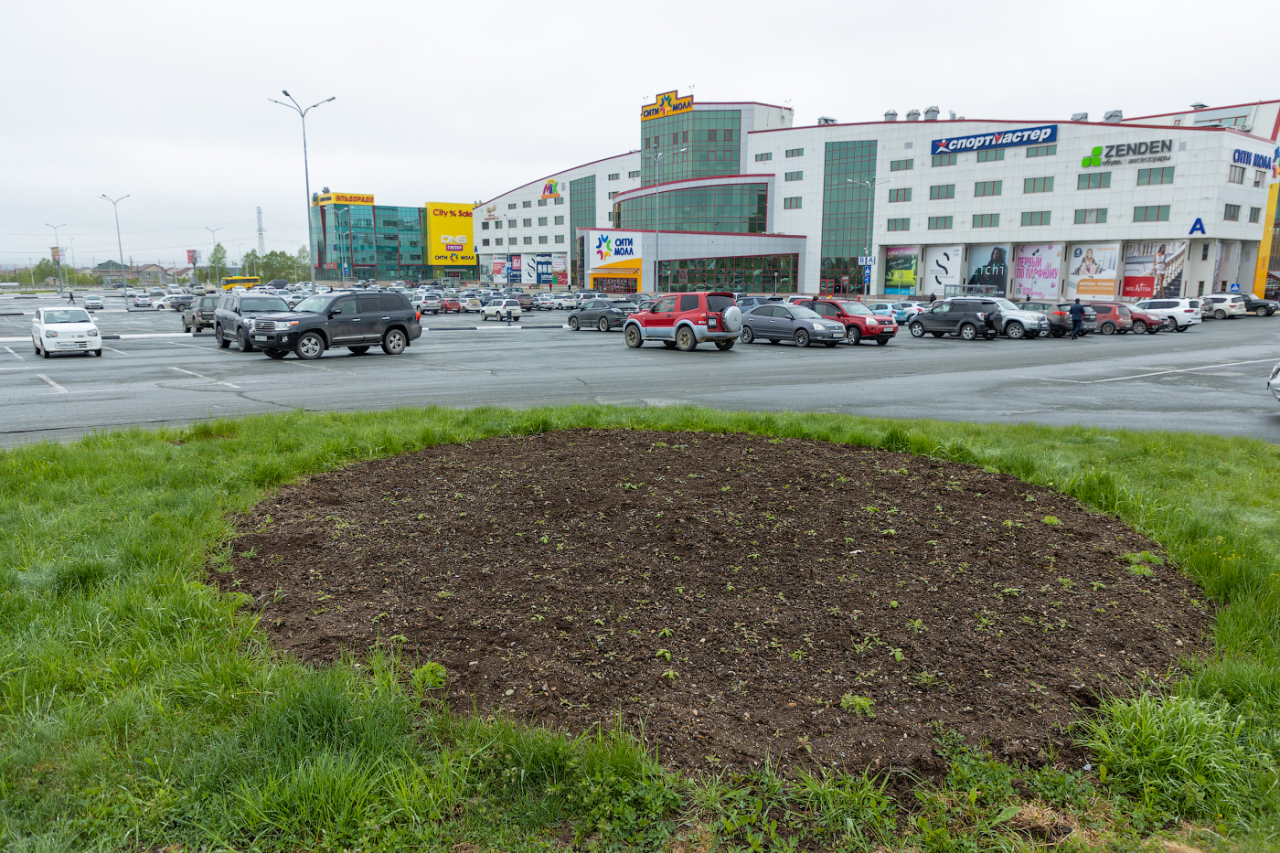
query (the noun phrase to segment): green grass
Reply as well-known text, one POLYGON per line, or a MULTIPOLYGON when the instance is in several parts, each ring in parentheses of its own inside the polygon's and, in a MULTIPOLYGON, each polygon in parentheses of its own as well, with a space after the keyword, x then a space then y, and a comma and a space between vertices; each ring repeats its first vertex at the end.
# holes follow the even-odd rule
MULTIPOLYGON (((479 849, 536 850, 563 836, 610 849, 660 848, 678 838, 715 849, 784 850, 802 846, 868 851, 905 845, 924 851, 1027 847, 1013 828, 1026 790, 1118 849, 1132 848, 1146 834, 1188 819, 1251 850, 1272 849, 1280 837, 1280 523, 1280 450, 1260 442, 1211 436, 878 420, 819 415, 725 413, 689 407, 655 410, 572 407, 529 411, 420 409, 351 414, 292 414, 198 423, 188 428, 98 434, 69 445, 40 444, 0 452, 0 847, 36 851, 154 848, 261 850, 429 850, 474 841, 479 849), (1159 542, 1217 608, 1213 659, 1193 664, 1167 697, 1140 694, 1108 703, 1076 736, 1091 747, 1097 764, 1089 774, 1011 767, 938 733, 952 770, 941 784, 916 786, 910 802, 894 801, 888 777, 860 771, 784 778, 772 770, 686 779, 665 771, 620 728, 576 739, 498 719, 454 715, 432 700, 440 674, 402 664, 393 649, 315 669, 270 650, 237 599, 202 584, 207 565, 226 560, 232 516, 298 476, 433 445, 579 426, 746 432, 868 445, 976 464, 1059 490, 1130 523, 1159 542)), ((1159 563, 1134 554, 1134 569, 1159 563)))

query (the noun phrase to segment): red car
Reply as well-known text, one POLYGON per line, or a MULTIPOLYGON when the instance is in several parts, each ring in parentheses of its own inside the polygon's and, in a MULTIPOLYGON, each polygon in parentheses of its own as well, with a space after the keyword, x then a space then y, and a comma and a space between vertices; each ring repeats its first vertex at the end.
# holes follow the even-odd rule
POLYGON ((1163 318, 1140 310, 1132 306, 1128 306, 1132 322, 1132 330, 1136 335, 1144 332, 1154 335, 1161 331, 1166 326, 1163 318))
POLYGON ((696 348, 699 343, 713 342, 720 351, 730 350, 738 340, 742 329, 741 312, 737 305, 734 294, 727 292, 701 292, 663 295, 648 311, 638 311, 628 316, 623 326, 624 338, 629 347, 638 348, 648 341, 661 341, 666 347, 688 352, 696 348))
POLYGON ((1121 334, 1127 333, 1134 327, 1130 307, 1122 303, 1093 302, 1089 304, 1095 309, 1097 317, 1097 329, 1102 335, 1121 334))
POLYGON ((445 314, 452 312, 461 314, 462 310, 461 304, 458 299, 450 297, 440 298, 440 310, 445 314))
POLYGON ((893 316, 876 315, 865 305, 859 302, 844 300, 818 300, 800 303, 827 319, 838 321, 846 327, 846 342, 855 345, 866 339, 873 339, 880 346, 886 345, 898 333, 898 326, 893 316))

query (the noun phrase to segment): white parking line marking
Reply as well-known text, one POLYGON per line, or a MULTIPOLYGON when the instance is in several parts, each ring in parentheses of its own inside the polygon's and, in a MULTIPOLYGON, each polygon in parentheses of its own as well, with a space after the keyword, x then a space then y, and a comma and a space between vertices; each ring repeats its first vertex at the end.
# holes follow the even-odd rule
POLYGON ((132 354, 107 346, 104 343, 103 348, 122 355, 129 356, 132 354))
POLYGON ((68 390, 51 379, 47 375, 41 374, 37 374, 37 376, 61 393, 69 393, 68 390))
POLYGON ((1272 358, 1217 364, 1204 365, 1196 367, 1165 370, 1112 378, 1093 380, 1077 380, 1049 377, 1044 377, 1045 381, 1055 381, 1076 384, 1099 384, 1120 381, 1124 381, 1155 376, 1220 368, 1249 364, 1274 362, 1276 358, 1272 358))
POLYGON ((216 380, 198 373, 181 368, 171 366, 171 369, 176 371, 181 372, 206 380, 212 384, 223 385, 239 390, 240 387, 228 382, 216 380))
POLYGON ((25 358, 18 354, 10 347, 7 346, 3 348, 20 361, 25 361, 25 358))
POLYGON ((288 360, 282 360, 278 363, 294 366, 297 366, 323 370, 330 372, 339 372, 352 375, 349 371, 343 371, 312 364, 304 362, 288 360))

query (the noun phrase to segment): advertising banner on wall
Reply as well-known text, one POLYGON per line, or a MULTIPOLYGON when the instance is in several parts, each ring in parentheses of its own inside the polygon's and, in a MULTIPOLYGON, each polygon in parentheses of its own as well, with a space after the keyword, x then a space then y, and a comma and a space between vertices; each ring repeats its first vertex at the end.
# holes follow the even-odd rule
POLYGON ((1115 299, 1116 284, 1120 247, 1120 243, 1095 243, 1091 244, 1072 244, 1068 249, 1066 299, 1076 299, 1102 301, 1115 299))
POLYGON ((552 272, 557 286, 567 286, 568 280, 568 258, 567 253, 556 253, 552 255, 552 272))
POLYGON ((426 206, 427 226, 427 263, 431 265, 471 265, 477 263, 473 235, 473 204, 428 202, 426 206))
POLYGON ((522 255, 507 255, 506 274, 506 280, 508 284, 519 284, 522 280, 522 255))
POLYGON ((537 255, 531 254, 526 254, 521 257, 523 262, 522 271, 521 284, 534 285, 537 283, 537 255))
POLYGON ((884 294, 909 294, 915 291, 918 275, 920 247, 916 246, 908 247, 891 247, 886 249, 884 294))
POLYGON ((493 256, 491 261, 492 267, 492 276, 495 281, 504 277, 504 273, 506 262, 506 256, 493 256))
POLYGON ((1014 293, 1020 298, 1038 300, 1058 300, 1064 244, 1032 244, 1017 246, 1015 250, 1014 293))
POLYGON ((1015 130, 1006 130, 981 134, 932 140, 931 151, 933 155, 1019 146, 1030 146, 1056 142, 1057 125, 1042 126, 1015 130))
POLYGON ((948 294, 947 287, 953 288, 952 292, 962 283, 963 277, 962 261, 963 255, 963 246, 945 246, 943 247, 928 247, 925 251, 924 269, 919 289, 921 295, 930 294, 941 297, 948 294))
POLYGON ((552 256, 549 254, 539 254, 534 256, 535 282, 539 287, 552 285, 554 279, 552 271, 552 256))
POLYGON ((1121 297, 1126 300, 1136 300, 1154 297, 1177 298, 1181 296, 1183 273, 1188 244, 1184 241, 1162 241, 1164 242, 1126 243, 1124 251, 1125 261, 1121 297))
POLYGON ((638 267, 643 258, 643 236, 641 232, 618 231, 587 231, 585 235, 584 246, 588 270, 604 267, 638 267))
POLYGON ((1010 247, 1006 245, 979 245, 969 247, 969 276, 966 283, 968 292, 1002 297, 1007 295, 1009 276, 1009 261, 1010 247))

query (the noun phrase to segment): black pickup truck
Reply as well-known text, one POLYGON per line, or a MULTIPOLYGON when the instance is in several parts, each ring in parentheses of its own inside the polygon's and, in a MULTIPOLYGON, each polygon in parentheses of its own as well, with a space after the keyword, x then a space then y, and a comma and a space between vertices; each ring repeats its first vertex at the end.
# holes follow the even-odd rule
POLYGON ((354 354, 363 354, 377 343, 387 355, 398 355, 422 334, 420 315, 404 293, 362 291, 358 293, 342 292, 316 295, 303 300, 291 312, 253 319, 251 330, 252 346, 262 349, 272 359, 282 359, 292 351, 302 360, 318 359, 327 348, 346 347, 354 354))
POLYGON ((1244 298, 1245 302, 1245 310, 1258 316, 1270 316, 1280 309, 1280 302, 1273 300, 1257 297, 1250 291, 1242 289, 1238 294, 1244 298))

